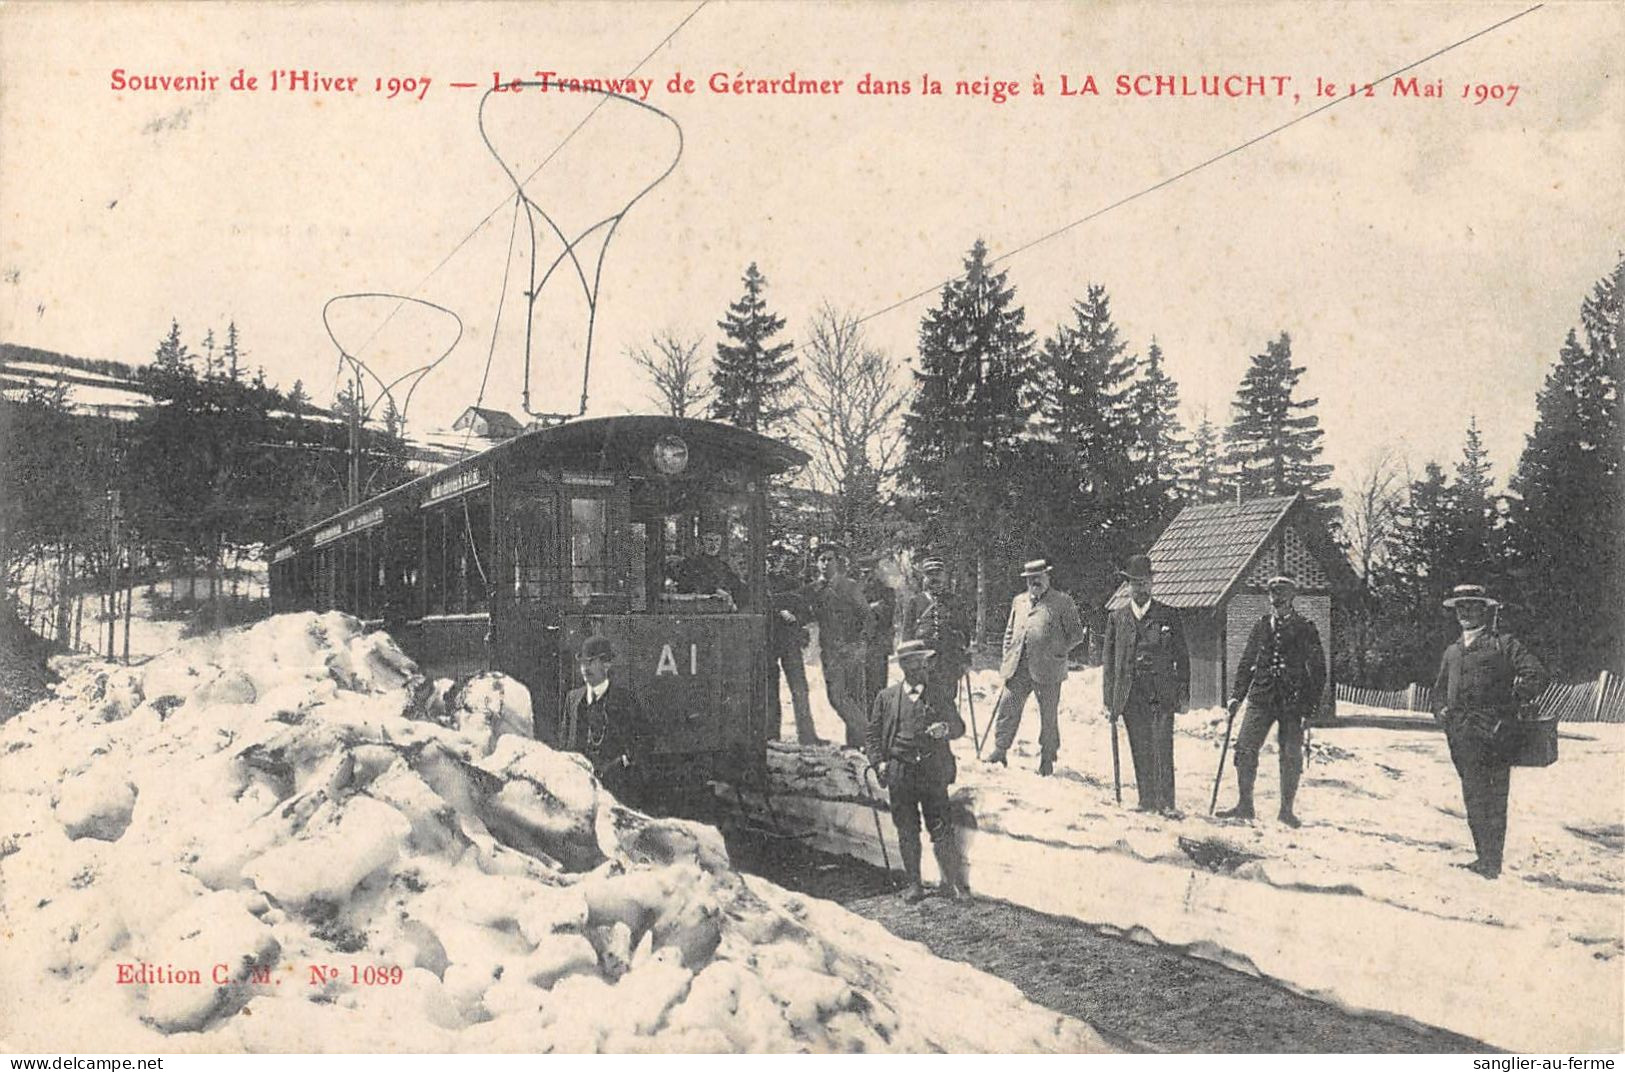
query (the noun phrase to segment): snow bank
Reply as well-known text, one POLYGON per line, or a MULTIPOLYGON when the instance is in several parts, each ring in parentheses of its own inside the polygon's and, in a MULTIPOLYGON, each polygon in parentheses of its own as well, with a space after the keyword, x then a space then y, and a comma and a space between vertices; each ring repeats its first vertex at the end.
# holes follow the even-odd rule
POLYGON ((255 1051, 770 1051, 1103 1050, 1090 1028, 1027 1003, 1009 984, 930 955, 835 906, 807 900, 733 871, 716 830, 628 811, 602 790, 585 761, 529 739, 529 697, 517 682, 491 674, 459 690, 425 682, 393 643, 344 616, 299 614, 183 644, 135 670, 81 662, 55 695, 0 728, 0 926, 7 970, 0 974, 0 1047, 14 1050, 255 1051))
MULTIPOLYGON (((1030 702, 1008 769, 978 764, 969 738, 955 742, 961 776, 953 792, 973 887, 986 894, 1110 927, 1267 977, 1349 1009, 1404 1017, 1519 1050, 1619 1050, 1625 1020, 1625 727, 1575 725, 1557 767, 1514 773, 1505 874, 1493 883, 1450 865, 1473 857, 1458 784, 1442 733, 1375 728, 1317 729, 1296 808, 1305 825, 1296 831, 1273 822, 1278 785, 1273 733, 1260 764, 1257 823, 1211 820, 1207 812, 1224 725, 1221 709, 1182 715, 1175 740, 1179 820, 1138 813, 1127 737, 1121 741, 1125 805, 1113 802, 1110 728, 1101 711, 1099 669, 1071 675, 1061 700, 1062 746, 1055 777, 1038 778, 1037 711, 1030 702)), ((770 755, 775 808, 814 825, 820 847, 883 862, 857 756, 842 749, 775 745, 770 755)), ((973 675, 977 719, 984 732, 999 687, 996 671, 973 675)), ((836 737, 839 720, 823 702, 816 667, 809 667, 820 735, 836 737)), ((1219 806, 1234 801, 1235 771, 1227 765, 1219 806)), ((883 814, 881 825, 895 867, 895 834, 883 814)))

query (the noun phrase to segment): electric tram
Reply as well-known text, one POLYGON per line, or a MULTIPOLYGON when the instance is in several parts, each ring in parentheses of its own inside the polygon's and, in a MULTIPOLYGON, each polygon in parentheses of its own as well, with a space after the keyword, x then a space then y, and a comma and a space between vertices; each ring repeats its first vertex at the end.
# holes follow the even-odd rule
POLYGON ((644 761, 660 781, 695 779, 762 766, 771 736, 769 684, 766 478, 805 464, 808 456, 784 443, 730 426, 668 416, 624 416, 573 420, 528 432, 340 512, 268 547, 273 610, 339 610, 386 631, 431 676, 464 678, 485 670, 499 670, 529 687, 539 736, 548 739, 566 690, 577 684, 576 655, 589 635, 609 637, 616 653, 610 675, 637 695, 648 722, 644 761), (702 536, 721 535, 720 556, 738 580, 737 592, 683 592, 672 567, 702 553, 702 536))

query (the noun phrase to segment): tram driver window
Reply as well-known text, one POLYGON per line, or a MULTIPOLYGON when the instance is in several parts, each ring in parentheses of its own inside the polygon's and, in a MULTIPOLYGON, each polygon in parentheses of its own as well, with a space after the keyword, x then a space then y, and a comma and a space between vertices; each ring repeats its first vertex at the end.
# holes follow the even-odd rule
POLYGON ((572 599, 585 605, 595 596, 611 595, 608 529, 608 505, 605 499, 597 497, 576 497, 571 499, 570 558, 570 581, 572 599))
POLYGON ((689 487, 633 484, 633 531, 641 529, 646 543, 643 554, 648 605, 665 609, 712 612, 749 609, 753 538, 750 497, 689 487))

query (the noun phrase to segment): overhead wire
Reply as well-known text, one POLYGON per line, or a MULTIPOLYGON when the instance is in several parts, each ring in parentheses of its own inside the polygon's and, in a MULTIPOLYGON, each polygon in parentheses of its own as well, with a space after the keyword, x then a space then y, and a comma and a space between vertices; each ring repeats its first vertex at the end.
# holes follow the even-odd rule
MULTIPOLYGON (((507 202, 506 197, 469 230, 452 248, 407 294, 415 295, 467 245, 501 210, 507 202)), ((649 51, 624 77, 632 77, 678 34, 691 20, 710 4, 712 0, 702 0, 649 51)), ((607 101, 602 98, 531 172, 524 181, 527 185, 555 158, 607 101)), ((404 301, 393 309, 363 343, 356 356, 359 357, 406 303, 404 301)), ((342 357, 335 373, 334 390, 336 395, 338 381, 343 369, 342 357)))

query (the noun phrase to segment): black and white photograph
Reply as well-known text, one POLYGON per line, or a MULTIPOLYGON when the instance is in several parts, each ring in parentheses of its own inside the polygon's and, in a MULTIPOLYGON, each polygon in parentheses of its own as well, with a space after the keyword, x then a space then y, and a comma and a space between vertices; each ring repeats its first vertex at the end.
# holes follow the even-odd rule
POLYGON ((0 6, 0 1041, 15 1069, 108 1054, 140 1069, 196 1055, 498 1054, 1089 1054, 1181 1064, 1232 1054, 1414 1054, 1448 1067, 1606 1069, 1625 1048, 1625 118, 1625 7, 1610 3, 717 1, 22 3, 0 6))

